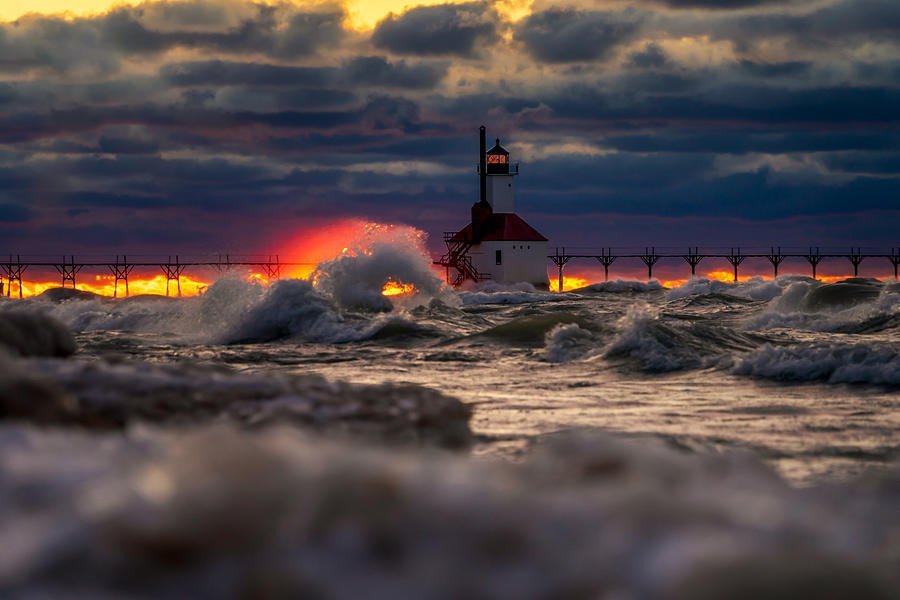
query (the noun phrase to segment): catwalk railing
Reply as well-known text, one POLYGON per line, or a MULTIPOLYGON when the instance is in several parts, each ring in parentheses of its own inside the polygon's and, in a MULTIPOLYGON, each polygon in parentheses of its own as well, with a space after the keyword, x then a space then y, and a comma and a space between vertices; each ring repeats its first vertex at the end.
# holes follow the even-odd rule
POLYGON ((7 296, 11 295, 12 284, 18 283, 18 294, 22 298, 24 273, 30 268, 55 269, 60 276, 62 287, 76 286, 76 275, 85 268, 106 269, 114 279, 114 297, 118 292, 118 283, 123 282, 127 297, 129 276, 134 268, 160 268, 166 278, 166 296, 170 294, 170 284, 174 282, 178 295, 181 295, 180 279, 185 270, 192 268, 212 268, 221 274, 243 268, 259 268, 267 280, 279 279, 283 268, 302 266, 316 266, 314 262, 280 261, 278 254, 256 255, 234 255, 226 254, 204 255, 151 255, 85 256, 66 255, 61 258, 35 255, 0 255, 0 296, 5 291, 7 296))
POLYGON ((733 268, 734 281, 738 280, 739 266, 747 259, 765 259, 771 264, 774 277, 778 276, 779 267, 786 258, 804 259, 811 267, 812 278, 816 278, 817 267, 823 259, 846 259, 852 264, 854 276, 858 276, 860 263, 865 259, 886 258, 893 267, 893 276, 897 280, 900 261, 900 247, 888 248, 878 248, 855 246, 847 248, 801 247, 648 247, 606 247, 602 248, 574 247, 558 247, 548 258, 558 267, 559 285, 562 290, 564 266, 572 259, 595 259, 603 265, 605 280, 609 279, 610 266, 619 259, 639 259, 647 268, 648 280, 653 279, 653 268, 660 259, 674 259, 683 261, 690 266, 691 277, 696 276, 696 267, 704 259, 725 258, 733 268))

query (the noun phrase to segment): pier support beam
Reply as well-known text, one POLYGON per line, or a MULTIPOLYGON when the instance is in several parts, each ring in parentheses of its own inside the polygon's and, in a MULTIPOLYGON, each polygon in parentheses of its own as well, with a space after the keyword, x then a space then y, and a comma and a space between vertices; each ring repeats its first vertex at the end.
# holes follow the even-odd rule
POLYGON ((176 282, 178 297, 182 295, 180 288, 180 274, 185 270, 185 265, 179 264, 179 258, 176 254, 174 263, 172 263, 172 258, 170 255, 168 264, 161 265, 167 279, 166 286, 166 296, 169 296, 169 284, 171 280, 176 282))
POLYGON ((810 264, 812 268, 812 278, 816 280, 816 275, 817 265, 822 261, 822 257, 819 253, 819 248, 815 247, 815 252, 811 246, 808 253, 805 257, 810 264))
POLYGON ((691 269, 691 279, 695 278, 696 274, 696 267, 699 263, 704 257, 698 253, 698 247, 694 247, 693 251, 689 246, 687 255, 681 257, 690 265, 691 269))
POLYGON ((107 265, 114 277, 114 298, 117 297, 117 288, 119 281, 124 281, 125 287, 126 297, 129 297, 128 277, 135 265, 128 265, 126 256, 122 256, 122 261, 119 260, 119 256, 116 256, 116 260, 115 264, 107 265))
POLYGON ((853 265, 854 273, 854 277, 858 276, 859 265, 862 261, 864 257, 861 254, 861 249, 856 247, 855 251, 851 246, 850 253, 847 257, 853 265))
POLYGON ((891 253, 888 257, 893 266, 894 274, 894 279, 898 281, 898 265, 900 265, 900 247, 895 249, 891 249, 891 253))
POLYGON ((555 263, 558 268, 558 285, 559 283, 558 293, 563 293, 563 271, 565 264, 572 258, 565 255, 565 248, 562 248, 562 254, 560 254, 560 248, 557 246, 555 255, 550 256, 551 260, 555 263))
POLYGON ((11 290, 13 282, 18 282, 19 299, 23 298, 23 284, 22 275, 29 265, 23 265, 20 256, 17 255, 14 263, 12 255, 9 255, 9 261, 2 266, 6 275, 7 283, 6 291, 7 297, 11 297, 11 290))
POLYGON ((267 262, 262 264, 265 271, 267 280, 271 282, 280 278, 280 264, 278 255, 274 255, 274 263, 273 258, 270 254, 267 262))
POLYGON ((731 248, 731 254, 726 258, 733 267, 734 278, 734 282, 737 283, 738 281, 738 266, 743 262, 746 257, 741 255, 740 248, 737 248, 737 252, 735 252, 735 248, 731 248))
POLYGON ((648 268, 648 281, 652 281, 652 268, 654 264, 658 261, 659 257, 655 252, 655 248, 651 248, 649 249, 645 247, 645 253, 640 258, 648 268))
POLYGON ((74 256, 69 256, 69 261, 68 263, 64 255, 62 264, 54 265, 56 269, 61 276, 62 280, 62 287, 65 288, 67 280, 72 282, 72 289, 76 289, 76 275, 81 269, 83 265, 76 265, 74 261, 74 256))
POLYGON ((214 266, 215 269, 220 276, 226 274, 231 271, 232 267, 230 259, 230 255, 226 254, 224 257, 225 259, 223 262, 221 253, 217 257, 217 261, 214 266))
POLYGON ((773 276, 776 280, 778 276, 778 269, 780 264, 785 259, 784 255, 782 255, 780 246, 776 252, 774 247, 770 247, 770 253, 765 257, 769 260, 773 267, 773 276))
POLYGON ((611 248, 606 248, 605 250, 601 249, 601 256, 594 257, 603 264, 604 268, 604 281, 609 281, 609 268, 613 262, 615 262, 617 257, 611 255, 611 248))

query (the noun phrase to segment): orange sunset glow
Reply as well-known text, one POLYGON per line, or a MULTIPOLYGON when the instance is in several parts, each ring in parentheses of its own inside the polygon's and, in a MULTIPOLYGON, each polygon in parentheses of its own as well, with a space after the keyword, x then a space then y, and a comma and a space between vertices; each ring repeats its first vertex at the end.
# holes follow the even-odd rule
MULTIPOLYGON (((324 261, 343 255, 370 254, 369 246, 378 241, 380 236, 390 236, 397 234, 412 237, 412 242, 418 244, 424 241, 424 233, 408 228, 356 219, 345 219, 316 228, 301 231, 290 236, 279 246, 285 250, 272 252, 283 263, 296 263, 282 268, 282 278, 313 279, 312 284, 317 285, 316 272, 317 266, 324 261)), ((203 294, 214 280, 183 274, 177 283, 173 280, 168 280, 162 273, 151 277, 142 274, 133 274, 128 281, 128 295, 160 295, 177 296, 180 288, 181 296, 195 296, 203 294)), ((109 297, 126 297, 126 287, 123 281, 116 283, 114 277, 108 274, 89 275, 85 273, 76 280, 75 289, 109 297)), ((26 273, 21 288, 21 295, 26 298, 36 296, 48 290, 63 287, 59 279, 34 281, 29 281, 26 273)), ((382 294, 386 296, 408 296, 418 292, 415 286, 390 278, 383 287, 382 294)), ((238 273, 243 278, 267 285, 271 282, 265 274, 252 271, 238 273)), ((19 297, 19 283, 14 281, 8 288, 4 280, 3 294, 13 297, 19 297)))

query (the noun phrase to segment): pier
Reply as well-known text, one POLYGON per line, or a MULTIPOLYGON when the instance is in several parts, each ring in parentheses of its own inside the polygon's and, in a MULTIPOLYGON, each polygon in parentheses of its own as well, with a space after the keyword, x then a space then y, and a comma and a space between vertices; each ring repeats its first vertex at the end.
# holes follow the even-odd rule
POLYGON ((122 282, 127 297, 129 277, 134 268, 159 268, 166 277, 166 295, 170 295, 170 283, 174 286, 177 295, 181 295, 180 279, 186 270, 193 268, 211 268, 222 274, 241 268, 258 268, 270 280, 278 279, 283 268, 301 266, 316 266, 311 262, 281 261, 278 254, 256 255, 237 255, 221 254, 196 256, 168 255, 164 258, 144 255, 118 255, 114 257, 93 258, 65 255, 56 260, 45 256, 10 255, 0 256, 0 296, 5 291, 8 298, 11 294, 12 284, 18 283, 19 298, 23 297, 22 285, 25 272, 30 268, 55 269, 60 276, 62 287, 76 287, 76 275, 84 269, 108 271, 114 279, 114 298, 118 293, 118 285, 122 282))
POLYGON ((894 279, 898 279, 898 267, 900 263, 900 247, 888 248, 872 248, 857 246, 845 248, 799 247, 672 247, 662 248, 646 246, 642 247, 610 247, 600 248, 578 247, 556 247, 554 254, 547 256, 558 268, 559 287, 562 291, 564 266, 573 259, 595 259, 603 265, 605 280, 609 280, 609 271, 612 264, 619 259, 638 259, 647 267, 648 281, 653 278, 653 268, 660 259, 672 259, 685 262, 690 268, 690 276, 695 278, 697 265, 703 260, 715 258, 724 259, 732 266, 734 282, 738 282, 739 266, 747 259, 765 259, 771 264, 774 278, 778 276, 779 267, 785 259, 802 259, 810 265, 812 277, 816 279, 817 267, 823 259, 846 259, 852 264, 854 276, 858 276, 860 264, 866 259, 887 259, 892 266, 894 279))

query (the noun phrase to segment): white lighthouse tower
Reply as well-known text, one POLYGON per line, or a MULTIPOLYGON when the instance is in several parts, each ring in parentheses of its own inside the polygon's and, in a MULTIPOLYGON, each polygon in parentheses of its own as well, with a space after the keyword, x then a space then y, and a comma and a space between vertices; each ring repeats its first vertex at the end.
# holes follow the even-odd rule
POLYGON ((491 280, 501 283, 527 282, 540 289, 548 289, 547 262, 547 239, 515 213, 514 198, 514 179, 518 172, 518 165, 510 165, 509 154, 497 140, 495 146, 486 152, 486 131, 483 125, 480 129, 480 200, 472 206, 470 223, 460 231, 445 233, 448 252, 436 263, 446 267, 447 282, 458 286, 466 280, 480 281, 491 280))

